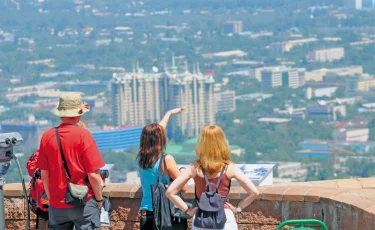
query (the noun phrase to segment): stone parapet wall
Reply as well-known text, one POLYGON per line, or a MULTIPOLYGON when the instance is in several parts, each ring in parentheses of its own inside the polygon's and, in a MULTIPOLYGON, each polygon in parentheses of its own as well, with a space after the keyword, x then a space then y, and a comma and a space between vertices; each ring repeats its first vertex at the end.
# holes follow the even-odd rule
MULTIPOLYGON (((375 178, 365 178, 363 179, 335 180, 331 181, 304 182, 280 184, 275 184, 271 186, 259 187, 260 195, 259 199, 244 210, 241 214, 237 215, 237 221, 239 225, 239 229, 249 229, 260 230, 275 229, 280 222, 289 219, 299 219, 308 218, 319 219, 326 223, 329 229, 367 230, 371 230, 375 229, 375 185, 375 178)), ((139 229, 139 211, 140 199, 143 195, 139 184, 108 184, 104 190, 104 194, 111 197, 113 205, 113 212, 111 213, 112 229, 139 229)), ((22 197, 21 184, 9 184, 5 186, 6 206, 6 219, 7 229, 24 229, 25 221, 25 203, 22 197)), ((246 196, 243 189, 239 187, 232 187, 229 197, 231 203, 236 204, 246 196)), ((191 202, 194 197, 194 188, 190 186, 184 197, 191 202)), ((40 223, 40 229, 47 229, 45 223, 40 223)), ((35 225, 35 216, 32 216, 32 224, 35 225)))

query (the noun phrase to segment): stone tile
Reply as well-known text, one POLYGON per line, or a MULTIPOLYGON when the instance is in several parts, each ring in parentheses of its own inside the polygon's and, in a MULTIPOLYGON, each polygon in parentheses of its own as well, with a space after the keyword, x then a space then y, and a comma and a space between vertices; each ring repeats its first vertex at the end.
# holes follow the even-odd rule
POLYGON ((318 187, 333 188, 338 187, 337 182, 335 181, 314 181, 310 182, 313 187, 318 187))
POLYGON ((357 178, 357 180, 361 182, 363 190, 364 189, 371 189, 369 188, 374 189, 375 187, 375 178, 357 178))
POLYGON ((369 206, 364 209, 364 211, 368 213, 369 214, 371 214, 366 216, 375 216, 375 204, 373 204, 369 206))
POLYGON ((311 188, 297 188, 299 187, 293 188, 293 187, 283 193, 283 201, 293 201, 300 202, 304 201, 305 195, 311 188))
POLYGON ((307 202, 319 202, 320 200, 321 194, 327 191, 331 190, 332 189, 320 188, 313 187, 305 193, 305 196, 304 201, 307 202))
MULTIPOLYGON (((286 183, 285 186, 290 187, 309 187, 313 185, 309 182, 289 182, 291 183, 286 183)), ((278 186, 278 184, 273 184, 276 186, 278 186)))
POLYGON ((375 196, 374 189, 363 189, 359 190, 355 189, 357 190, 352 190, 348 191, 348 194, 351 194, 352 196, 361 197, 365 197, 367 199, 371 200, 375 200, 375 196))
POLYGON ((186 192, 183 193, 183 197, 186 199, 195 199, 195 186, 191 185, 189 185, 186 192))
POLYGON ((228 199, 242 199, 247 196, 247 194, 245 190, 241 187, 235 186, 237 187, 231 187, 230 193, 228 197, 230 198, 228 199))
POLYGON ((22 188, 22 184, 20 183, 14 183, 10 184, 5 184, 4 187, 4 196, 7 197, 22 197, 23 195, 22 188))
POLYGON ((341 180, 336 180, 336 182, 338 186, 338 187, 343 188, 350 188, 354 189, 352 188, 360 189, 362 188, 362 184, 361 181, 360 181, 356 179, 343 179, 341 180))
POLYGON ((266 189, 260 194, 260 199, 263 200, 274 200, 281 201, 284 193, 291 188, 285 187, 270 187, 266 189))
POLYGON ((320 196, 322 197, 320 198, 329 198, 338 196, 339 194, 348 192, 348 189, 340 188, 333 188, 331 189, 327 189, 323 192, 322 192, 320 196))
POLYGON ((110 191, 111 193, 112 189, 120 185, 121 184, 110 183, 112 184, 106 184, 103 189, 102 192, 103 195, 106 196, 110 196, 110 191))
POLYGON ((142 197, 141 186, 138 184, 119 184, 119 185, 112 187, 110 191, 109 192, 111 197, 115 197, 134 198, 140 198, 142 197))

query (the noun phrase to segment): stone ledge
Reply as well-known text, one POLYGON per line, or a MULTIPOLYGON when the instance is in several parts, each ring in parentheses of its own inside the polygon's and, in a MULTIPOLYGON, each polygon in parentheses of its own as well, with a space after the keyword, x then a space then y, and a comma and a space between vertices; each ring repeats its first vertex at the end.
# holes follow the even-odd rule
MULTIPOLYGON (((356 179, 289 183, 275 184, 271 186, 266 186, 258 187, 260 194, 259 198, 242 212, 241 214, 236 216, 240 229, 275 229, 280 222, 289 219, 313 218, 321 220, 326 223, 329 229, 352 229, 371 230, 375 229, 375 184, 375 178, 362 178, 356 179)), ((142 190, 139 184, 129 184, 113 183, 106 186, 103 191, 104 194, 112 198, 113 206, 113 212, 111 213, 112 229, 139 229, 139 211, 140 199, 142 196, 142 190)), ((4 187, 6 199, 6 221, 7 229, 22 229, 25 223, 26 205, 25 201, 22 197, 22 188, 21 184, 8 184, 4 187)), ((229 196, 230 202, 234 205, 247 195, 245 191, 240 187, 233 186, 229 196)), ((194 200, 194 186, 189 186, 187 191, 183 196, 188 201, 194 200)), ((32 214, 33 222, 31 223, 35 224, 35 216, 32 214)))
MULTIPOLYGON (((258 187, 260 194, 258 200, 280 201, 297 202, 319 202, 321 198, 328 199, 333 201, 340 205, 344 204, 370 211, 374 209, 375 205, 375 193, 373 189, 375 186, 375 178, 361 178, 357 179, 349 179, 325 181, 299 182, 293 183, 286 183, 276 184, 269 186, 258 187)), ((103 191, 104 195, 114 198, 133 198, 138 199, 142 197, 142 190, 140 184, 111 183, 106 185, 103 191)), ((22 197, 22 187, 20 183, 17 184, 6 184, 4 187, 4 192, 6 197, 22 197)), ((246 196, 246 192, 240 187, 236 187, 232 186, 229 199, 239 200, 246 196)), ((194 186, 189 186, 187 191, 184 195, 184 198, 189 199, 194 199, 194 186)))

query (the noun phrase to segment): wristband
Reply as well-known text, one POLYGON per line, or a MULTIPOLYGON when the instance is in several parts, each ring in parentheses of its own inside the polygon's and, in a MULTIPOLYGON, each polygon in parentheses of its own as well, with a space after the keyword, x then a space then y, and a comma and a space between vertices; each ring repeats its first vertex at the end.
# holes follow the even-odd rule
POLYGON ((238 213, 242 212, 242 208, 238 206, 237 205, 236 210, 238 213))
POLYGON ((103 202, 103 199, 99 200, 97 200, 98 204, 100 202, 103 202))
POLYGON ((186 211, 183 212, 187 214, 187 212, 188 212, 190 208, 188 206, 186 211))

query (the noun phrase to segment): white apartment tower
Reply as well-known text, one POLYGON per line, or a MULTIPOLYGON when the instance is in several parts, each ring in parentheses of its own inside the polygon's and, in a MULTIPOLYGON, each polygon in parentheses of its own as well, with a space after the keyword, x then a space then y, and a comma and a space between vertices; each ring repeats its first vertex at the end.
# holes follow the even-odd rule
POLYGON ((162 112, 165 110, 163 100, 163 76, 159 73, 153 73, 149 74, 145 73, 138 69, 132 73, 122 73, 120 74, 114 73, 112 81, 112 118, 115 126, 131 126, 144 125, 151 122, 157 122, 160 120, 162 112))
POLYGON ((186 111, 177 116, 173 116, 169 121, 168 132, 173 133, 176 128, 180 127, 183 133, 188 136, 197 136, 203 126, 215 123, 213 93, 214 81, 213 76, 205 76, 199 71, 199 67, 194 68, 193 72, 189 72, 186 61, 183 68, 176 67, 174 57, 171 68, 165 65, 165 73, 144 73, 138 69, 131 73, 113 74, 112 87, 112 102, 113 122, 116 127, 125 125, 129 126, 136 125, 145 125, 151 122, 158 122, 167 110, 178 107, 187 107, 186 111))
POLYGON ((201 73, 198 64, 197 68, 193 68, 193 72, 190 73, 185 63, 185 70, 179 71, 173 60, 172 67, 169 68, 165 65, 165 73, 168 84, 168 108, 184 107, 188 108, 179 116, 177 116, 171 120, 170 129, 173 130, 177 127, 180 127, 185 135, 190 136, 198 136, 200 129, 209 124, 214 124, 215 120, 213 91, 214 85, 214 81, 213 76, 206 76, 201 73))

